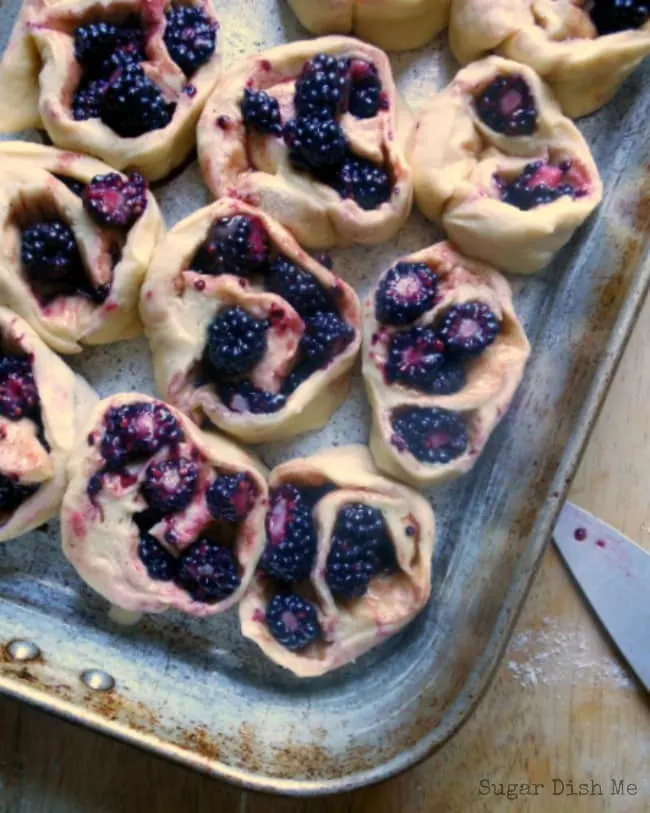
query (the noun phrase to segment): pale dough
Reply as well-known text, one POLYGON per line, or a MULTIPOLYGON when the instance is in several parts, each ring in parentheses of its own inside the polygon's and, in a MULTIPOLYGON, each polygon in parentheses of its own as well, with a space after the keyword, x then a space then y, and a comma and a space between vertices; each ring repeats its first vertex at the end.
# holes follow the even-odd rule
POLYGON ((351 38, 333 36, 292 43, 261 52, 242 61, 223 74, 206 105, 198 125, 197 138, 200 165, 204 179, 216 197, 235 196, 263 209, 292 231, 303 245, 313 248, 326 248, 354 243, 377 244, 392 239, 409 215, 412 201, 412 175, 404 153, 411 127, 410 115, 398 96, 388 58, 381 50, 351 38), (283 122, 293 118, 293 88, 304 64, 320 52, 344 58, 356 57, 373 63, 378 70, 389 107, 370 119, 357 119, 349 114, 342 116, 341 125, 353 153, 385 165, 393 181, 392 193, 388 201, 371 211, 364 210, 350 199, 342 199, 336 191, 306 173, 294 171, 290 163, 286 146, 281 138, 246 133, 240 108, 244 87, 265 90, 279 99, 283 122))
POLYGON ((488 266, 462 256, 450 243, 442 242, 404 258, 400 262, 426 264, 439 278, 438 297, 434 306, 416 321, 417 325, 434 325, 451 306, 470 301, 486 303, 500 321, 501 329, 495 341, 478 356, 467 363, 465 387, 457 393, 444 396, 425 394, 399 384, 388 384, 383 374, 390 338, 397 329, 377 323, 375 313, 375 297, 377 286, 371 291, 363 306, 363 376, 372 411, 372 423, 370 448, 379 469, 389 475, 419 487, 436 484, 466 473, 475 463, 494 428, 507 410, 522 377, 530 346, 514 310, 510 286, 503 276, 488 266), (436 407, 461 414, 469 438, 465 453, 445 464, 422 463, 406 449, 402 451, 390 441, 393 435, 391 420, 392 412, 402 406, 436 407))
POLYGON ((299 485, 318 485, 327 480, 337 487, 316 503, 314 511, 318 540, 317 555, 308 590, 316 605, 323 638, 311 643, 303 651, 291 652, 275 640, 264 623, 264 613, 271 596, 271 585, 268 578, 256 575, 239 607, 242 634, 256 642, 270 659, 301 677, 317 676, 344 666, 397 632, 412 620, 426 604, 431 590, 431 562, 435 533, 435 518, 429 503, 415 491, 387 479, 377 472, 365 446, 353 445, 328 450, 281 464, 270 473, 269 486, 273 489, 285 483, 299 485), (377 508, 383 513, 399 566, 399 572, 373 576, 365 596, 344 602, 335 601, 328 587, 324 575, 331 542, 331 535, 339 510, 348 503, 361 503, 377 508))

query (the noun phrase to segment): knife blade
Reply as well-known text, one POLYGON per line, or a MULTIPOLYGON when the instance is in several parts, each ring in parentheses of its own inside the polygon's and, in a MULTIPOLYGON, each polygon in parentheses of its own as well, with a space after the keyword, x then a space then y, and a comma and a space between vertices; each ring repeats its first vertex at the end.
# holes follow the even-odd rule
POLYGON ((562 557, 594 611, 610 635, 623 657, 646 689, 650 690, 650 554, 616 530, 588 512, 567 501, 561 512, 553 532, 553 539, 562 557))

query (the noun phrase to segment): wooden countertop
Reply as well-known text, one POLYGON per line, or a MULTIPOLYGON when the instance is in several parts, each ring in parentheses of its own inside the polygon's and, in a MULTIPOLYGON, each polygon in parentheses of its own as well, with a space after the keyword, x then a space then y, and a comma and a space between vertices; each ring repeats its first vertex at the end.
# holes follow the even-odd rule
MULTIPOLYGON (((638 813, 650 806, 650 719, 648 699, 631 678, 576 591, 553 549, 548 550, 496 679, 474 715, 450 743, 421 766, 381 786, 338 797, 304 801, 269 797, 240 791, 5 699, 0 699, 0 813, 140 813, 190 813, 195 810, 228 813, 455 813, 506 811, 541 813, 638 813), (503 784, 512 798, 492 794, 503 784), (622 779, 625 795, 611 795, 622 779), (544 784, 544 788, 518 787, 531 783, 544 784), (579 795, 581 782, 591 795, 579 795)), ((571 498, 650 549, 650 327, 650 301, 641 314, 574 485, 571 498)))

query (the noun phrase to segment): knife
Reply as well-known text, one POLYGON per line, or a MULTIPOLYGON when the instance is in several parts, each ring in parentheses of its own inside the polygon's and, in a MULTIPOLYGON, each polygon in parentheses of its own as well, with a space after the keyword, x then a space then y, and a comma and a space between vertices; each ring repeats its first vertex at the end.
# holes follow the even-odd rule
POLYGON ((598 617, 607 630, 622 655, 648 692, 650 688, 650 554, 616 530, 588 512, 567 501, 561 512, 553 532, 553 539, 566 564, 598 617))

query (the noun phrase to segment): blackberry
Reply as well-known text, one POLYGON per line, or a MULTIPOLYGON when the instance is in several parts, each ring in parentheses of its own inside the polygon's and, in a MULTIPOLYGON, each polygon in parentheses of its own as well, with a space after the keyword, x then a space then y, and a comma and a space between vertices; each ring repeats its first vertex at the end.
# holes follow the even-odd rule
POLYGON ((254 506, 256 491, 253 481, 245 472, 234 475, 222 475, 216 478, 209 488, 206 494, 206 500, 209 511, 214 518, 231 522, 237 522, 246 518, 254 506))
POLYGON ((228 375, 239 375, 251 371, 265 354, 267 346, 266 333, 268 327, 267 323, 256 319, 245 312, 242 308, 235 306, 221 311, 210 324, 207 331, 207 355, 212 368, 217 374, 228 375))
POLYGON ((475 105, 477 113, 482 122, 496 132, 509 136, 525 136, 533 134, 537 130, 538 113, 534 97, 528 84, 522 76, 518 75, 496 76, 475 100, 475 105))
POLYGON ((38 486, 32 485, 22 485, 15 476, 0 473, 0 511, 7 512, 17 509, 22 503, 36 492, 38 486))
POLYGON ((179 559, 176 580, 177 585, 188 592, 195 601, 206 603, 216 603, 226 599, 239 588, 241 581, 237 565, 232 551, 206 538, 202 537, 183 552, 179 559))
POLYGON ((389 176, 383 168, 374 164, 366 159, 349 154, 339 169, 327 181, 338 193, 342 198, 354 200, 360 208, 368 211, 376 209, 390 198, 391 190, 391 182, 389 176))
POLYGON ((83 192, 83 203, 85 208, 96 222, 104 226, 124 228, 129 228, 143 213, 147 205, 147 184, 144 178, 138 172, 133 172, 125 179, 118 173, 111 173, 95 176, 83 192))
POLYGON ((303 360, 297 364, 284 381, 282 387, 281 391, 283 395, 288 397, 294 393, 296 389, 310 377, 319 367, 318 363, 315 363, 309 360, 303 360))
POLYGON ((19 420, 24 417, 28 417, 38 422, 40 418, 40 399, 31 364, 26 357, 0 356, 0 414, 11 420, 19 420))
POLYGON ((391 268, 381 279, 375 295, 375 316, 380 323, 390 325, 404 325, 414 321, 431 308, 436 302, 439 281, 438 276, 423 263, 412 263, 400 262, 391 268))
POLYGON ((376 571, 378 562, 378 551, 381 543, 385 544, 388 533, 382 513, 378 509, 359 503, 347 504, 339 511, 332 535, 330 551, 328 555, 326 569, 326 581, 334 595, 346 598, 359 598, 366 593, 370 579, 376 571))
POLYGON ((464 423, 457 414, 441 408, 405 407, 394 411, 392 419, 393 436, 391 441, 398 449, 407 449, 418 461, 429 464, 446 464, 462 455, 468 447, 468 437, 464 423))
POLYGON ((164 41, 171 58, 181 69, 186 76, 190 77, 213 55, 216 45, 217 24, 208 18, 204 11, 198 7, 173 5, 166 15, 167 19, 164 36, 164 41))
POLYGON ((399 383, 424 393, 432 393, 434 389, 434 381, 444 362, 443 351, 445 347, 432 329, 424 327, 415 327, 408 330, 398 332, 394 334, 390 342, 385 372, 387 383, 399 383))
POLYGON ((154 454, 165 445, 176 445, 183 440, 183 432, 178 422, 166 405, 161 403, 138 402, 110 408, 106 413, 104 420, 105 429, 100 448, 108 469, 115 469, 136 458, 149 456, 154 454))
POLYGON ((294 119, 288 122, 284 128, 284 138, 289 148, 289 158, 293 166, 298 169, 319 170, 323 168, 338 166, 343 160, 346 153, 347 143, 341 127, 335 119, 321 119, 314 116, 294 119))
POLYGON ((335 356, 343 352, 348 345, 354 340, 355 332, 353 328, 333 313, 324 312, 305 318, 305 332, 301 340, 300 347, 304 357, 316 365, 321 366, 326 364, 335 356))
POLYGON ((246 87, 240 106, 244 122, 246 126, 260 133, 278 135, 282 134, 282 123, 278 100, 264 91, 256 91, 246 87))
POLYGON ((54 177, 61 182, 71 191, 77 196, 81 197, 86 187, 86 184, 73 178, 56 173, 53 173, 54 177))
POLYGON ((105 22, 91 23, 76 29, 74 37, 74 50, 75 58, 84 69, 95 75, 108 75, 114 66, 110 59, 114 54, 122 49, 127 49, 133 61, 141 61, 147 58, 144 52, 144 36, 137 18, 131 18, 129 23, 121 26, 105 22))
POLYGON ((118 135, 126 138, 135 137, 165 127, 169 124, 176 106, 167 102, 158 88, 146 75, 138 64, 128 64, 114 73, 104 94, 101 104, 101 120, 118 135))
POLYGON ((348 66, 347 61, 330 55, 321 53, 305 63, 295 85, 294 104, 299 116, 314 116, 333 117, 341 113, 346 108, 348 89, 348 66))
POLYGON ((484 303, 473 301, 454 306, 445 314, 439 334, 441 340, 445 343, 447 350, 464 355, 476 355, 480 353, 493 343, 500 331, 500 323, 492 311, 484 303))
POLYGON ((632 29, 638 29, 647 23, 650 16, 650 4, 645 0, 592 0, 590 14, 599 35, 604 35, 632 29))
POLYGON ((266 286, 268 290, 281 296, 303 317, 310 316, 318 312, 332 312, 335 308, 332 297, 312 275, 297 266, 285 257, 278 255, 271 265, 265 277, 266 286))
POLYGON ((375 65, 364 60, 351 60, 350 70, 349 112, 358 118, 366 119, 376 116, 380 108, 381 100, 382 85, 375 65))
POLYGON ((82 81, 76 90, 74 95, 71 109, 73 118, 77 121, 82 121, 94 118, 99 118, 101 114, 101 108, 104 96, 108 87, 108 82, 103 79, 96 79, 94 80, 82 81))
POLYGON ((145 473, 141 489, 144 497, 150 507, 155 511, 161 514, 166 514, 181 511, 189 505, 196 491, 199 473, 197 465, 191 460, 181 457, 176 457, 163 461, 150 464, 145 473))
POLYGON ((176 575, 178 564, 176 558, 169 553, 158 541, 155 537, 147 533, 143 533, 138 544, 138 555, 145 567, 150 578, 159 581, 170 581, 174 579, 176 575))
POLYGON ((218 389, 218 394, 223 403, 233 412, 241 414, 249 413, 254 414, 270 414, 278 411, 286 406, 286 396, 280 393, 274 394, 256 388, 248 380, 231 383, 220 383, 218 389))
POLYGON ((81 259, 73 232, 63 221, 55 221, 38 223, 23 230, 21 245, 21 259, 23 264, 34 279, 44 281, 60 281, 66 278, 79 273, 82 265, 81 259))
POLYGON ((271 600, 266 609, 265 617, 268 629, 275 640, 290 651, 299 651, 303 649, 310 643, 321 636, 321 630, 316 610, 313 605, 295 594, 287 593, 278 593, 271 600))
POLYGON ((237 216, 220 218, 212 224, 204 241, 200 246, 190 264, 191 268, 202 273, 213 275, 228 273, 244 277, 264 269, 268 261, 269 241, 267 232, 263 224, 258 218, 245 215, 235 215, 237 216))
POLYGON ((466 382, 466 378, 463 365, 457 361, 452 359, 445 359, 443 364, 434 375, 429 392, 436 395, 452 395, 462 390, 466 382))
POLYGON ((316 552, 317 536, 309 505, 304 499, 299 489, 291 484, 285 484, 271 493, 270 505, 266 518, 266 547, 261 560, 261 566, 264 571, 283 582, 290 583, 298 582, 308 577, 312 569, 316 552))
MULTIPOLYGON (((538 206, 551 203, 564 196, 575 198, 582 196, 586 193, 582 190, 577 190, 569 183, 560 183, 564 170, 559 167, 547 167, 547 170, 554 170, 558 182, 551 186, 545 182, 535 183, 536 177, 544 165, 540 160, 526 165, 522 173, 509 183, 497 174, 494 179, 501 192, 501 200, 505 203, 524 211, 528 211, 538 206)), ((567 170, 571 164, 567 162, 567 170)))

